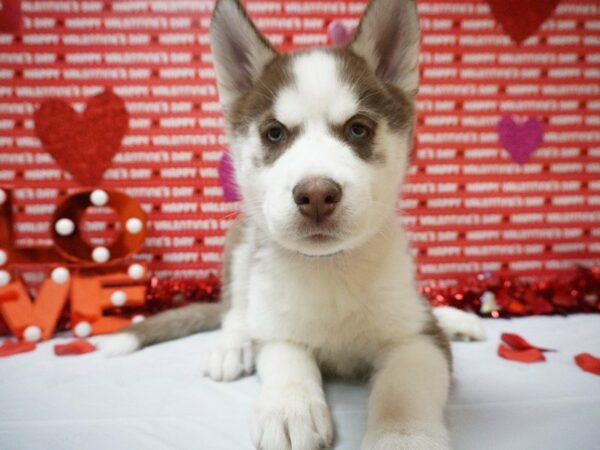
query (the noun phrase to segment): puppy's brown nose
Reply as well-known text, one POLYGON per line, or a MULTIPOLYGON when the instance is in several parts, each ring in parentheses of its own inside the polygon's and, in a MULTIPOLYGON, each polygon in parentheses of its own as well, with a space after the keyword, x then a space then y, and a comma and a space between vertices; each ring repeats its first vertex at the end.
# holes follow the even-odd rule
POLYGON ((325 178, 311 178, 302 181, 295 186, 292 193, 295 201, 302 215, 318 223, 322 221, 331 215, 342 198, 342 189, 340 185, 331 179, 325 178))

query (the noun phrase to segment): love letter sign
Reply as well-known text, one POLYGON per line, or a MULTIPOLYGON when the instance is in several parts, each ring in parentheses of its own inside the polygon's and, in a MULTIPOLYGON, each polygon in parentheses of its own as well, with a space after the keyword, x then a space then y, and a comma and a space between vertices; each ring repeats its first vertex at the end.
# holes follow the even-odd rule
POLYGON ((70 304, 70 316, 71 328, 76 336, 81 337, 115 331, 130 324, 131 319, 116 315, 122 308, 140 306, 145 302, 147 269, 144 264, 127 261, 142 246, 146 232, 146 215, 137 202, 122 192, 94 189, 84 189, 71 194, 62 200, 55 210, 52 221, 52 233, 53 247, 16 248, 13 244, 11 189, 0 189, 0 313, 12 333, 18 338, 26 341, 33 342, 50 338, 65 307, 70 304), (79 232, 80 223, 87 210, 94 207, 109 207, 116 213, 120 227, 117 237, 107 246, 93 246, 84 239, 79 232), (46 275, 38 290, 34 303, 18 273, 19 265, 41 264, 47 266, 46 275))

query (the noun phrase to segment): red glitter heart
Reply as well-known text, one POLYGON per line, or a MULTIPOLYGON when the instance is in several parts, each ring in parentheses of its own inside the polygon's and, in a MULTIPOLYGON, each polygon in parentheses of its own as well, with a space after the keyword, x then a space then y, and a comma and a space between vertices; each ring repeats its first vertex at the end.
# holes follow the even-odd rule
POLYGON ((34 115, 36 133, 46 149, 63 169, 71 173, 74 179, 83 185, 96 185, 101 179, 104 172, 112 163, 112 158, 119 148, 123 137, 128 127, 128 114, 122 99, 108 89, 100 94, 89 99, 83 114, 79 114, 65 101, 58 99, 49 99, 43 102, 34 115))
POLYGON ((4 33, 16 33, 20 31, 22 22, 21 1, 19 0, 2 0, 0 3, 3 7, 0 11, 0 31, 4 33))
POLYGON ((536 32, 540 26, 553 12, 560 0, 486 0, 490 6, 492 14, 501 25, 505 32, 518 44, 536 32))

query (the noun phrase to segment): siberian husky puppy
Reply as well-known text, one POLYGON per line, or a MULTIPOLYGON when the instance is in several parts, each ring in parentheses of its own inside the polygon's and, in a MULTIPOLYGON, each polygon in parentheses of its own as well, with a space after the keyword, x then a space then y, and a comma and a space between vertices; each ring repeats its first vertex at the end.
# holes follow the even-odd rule
POLYGON ((222 330, 206 362, 205 375, 215 380, 230 381, 257 371, 264 384, 253 419, 252 436, 256 447, 263 450, 312 450, 333 445, 334 432, 322 385, 322 372, 345 376, 369 375, 372 385, 367 433, 363 441, 363 450, 448 449, 451 445, 443 416, 451 380, 451 354, 446 335, 482 339, 483 331, 477 317, 449 308, 431 310, 416 288, 407 239, 397 220, 397 196, 406 174, 415 120, 415 98, 419 82, 419 26, 414 0, 371 0, 352 41, 345 48, 315 49, 280 55, 258 31, 238 0, 219 0, 215 8, 211 26, 211 42, 220 96, 225 113, 228 140, 242 199, 243 216, 228 232, 223 269, 223 300, 220 304, 194 305, 160 314, 123 331, 108 343, 105 352, 121 355, 152 344, 220 326, 222 330))

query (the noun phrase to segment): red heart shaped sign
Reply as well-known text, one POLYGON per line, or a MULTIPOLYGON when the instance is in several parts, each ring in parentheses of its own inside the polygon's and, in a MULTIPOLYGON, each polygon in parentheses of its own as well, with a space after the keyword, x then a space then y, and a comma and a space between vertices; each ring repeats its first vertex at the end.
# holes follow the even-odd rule
POLYGON ((108 89, 100 94, 89 99, 83 114, 76 113, 69 104, 59 99, 51 99, 44 101, 34 115, 36 133, 46 149, 63 169, 71 173, 75 180, 84 185, 96 185, 101 179, 104 172, 112 163, 112 158, 119 148, 123 137, 128 127, 128 114, 122 99, 108 89))
POLYGON ((536 32, 540 26, 552 13, 560 0, 487 0, 494 18, 502 25, 503 30, 518 44, 536 32))

